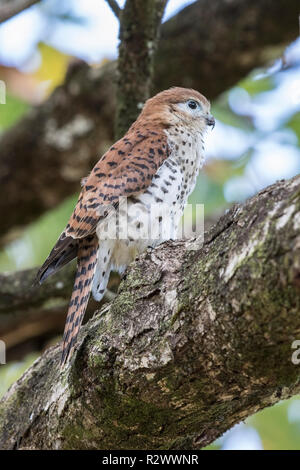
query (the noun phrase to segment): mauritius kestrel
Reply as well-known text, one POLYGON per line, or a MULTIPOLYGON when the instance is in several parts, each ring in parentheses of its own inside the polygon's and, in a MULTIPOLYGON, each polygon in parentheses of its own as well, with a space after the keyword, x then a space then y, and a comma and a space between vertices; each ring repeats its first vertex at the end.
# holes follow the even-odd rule
POLYGON ((207 126, 213 126, 215 122, 211 114, 209 101, 196 90, 174 87, 159 93, 146 102, 142 111, 123 138, 117 141, 100 159, 84 182, 78 201, 65 229, 38 273, 37 279, 40 284, 47 278, 73 259, 77 257, 77 273, 67 315, 62 346, 62 365, 70 358, 87 305, 91 290, 96 301, 102 300, 112 270, 122 273, 134 258, 148 247, 154 247, 167 239, 174 238, 189 194, 193 191, 198 173, 204 162, 204 134, 207 126), (124 228, 123 217, 114 215, 115 210, 120 208, 120 199, 125 200, 126 231, 124 228), (145 234, 145 227, 156 229, 156 236, 145 234), (158 209, 164 205, 169 208, 166 214, 158 209), (169 230, 158 230, 164 222, 169 230))

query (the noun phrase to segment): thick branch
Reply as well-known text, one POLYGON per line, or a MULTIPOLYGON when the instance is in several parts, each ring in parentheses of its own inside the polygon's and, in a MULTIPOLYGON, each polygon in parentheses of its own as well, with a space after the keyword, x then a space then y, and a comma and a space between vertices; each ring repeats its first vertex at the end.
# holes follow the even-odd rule
POLYGON ((49 349, 8 392, 0 403, 0 447, 6 449, 19 448, 126 449, 190 449, 201 448, 214 440, 231 426, 257 411, 300 392, 299 367, 292 362, 292 342, 300 337, 300 180, 300 176, 288 181, 282 181, 264 190, 241 206, 235 206, 206 234, 204 246, 195 250, 196 244, 186 241, 167 243, 143 255, 133 264, 121 286, 119 294, 106 314, 100 313, 83 328, 73 362, 63 370, 59 369, 59 346, 49 349))
POLYGON ((121 9, 116 0, 106 0, 106 1, 117 18, 119 19, 122 9, 121 9))
MULTIPOLYGON (((115 90, 113 84, 116 77, 114 64, 102 69, 89 68, 86 64, 77 64, 70 69, 65 84, 54 92, 50 99, 2 137, 0 147, 0 188, 5 197, 0 200, 0 212, 6 214, 1 222, 0 238, 13 227, 26 225, 47 210, 52 208, 69 195, 79 190, 79 179, 86 176, 99 157, 113 140, 113 118, 115 110, 115 90)), ((162 36, 155 63, 155 91, 174 85, 190 86, 200 90, 211 99, 235 83, 255 67, 262 65, 270 58, 278 55, 278 49, 298 36, 298 0, 262 0, 256 3, 245 0, 234 0, 227 2, 220 0, 201 0, 187 7, 172 19, 162 26, 162 36)))
POLYGON ((0 0, 0 24, 33 5, 39 2, 41 0, 0 0))
POLYGON ((120 17, 120 40, 118 66, 117 112, 115 130, 116 138, 121 138, 130 126, 136 119, 141 110, 143 103, 149 98, 151 90, 153 73, 153 61, 157 46, 159 29, 167 0, 127 0, 124 8, 120 17))

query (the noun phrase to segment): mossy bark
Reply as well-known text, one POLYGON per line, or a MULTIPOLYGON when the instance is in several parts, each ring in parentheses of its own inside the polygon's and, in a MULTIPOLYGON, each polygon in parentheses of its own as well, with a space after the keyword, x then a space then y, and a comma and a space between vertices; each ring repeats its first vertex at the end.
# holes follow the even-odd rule
POLYGON ((59 370, 59 345, 48 350, 7 393, 0 403, 0 447, 5 449, 198 449, 210 443, 233 425, 259 410, 300 392, 300 366, 292 362, 292 344, 300 334, 300 175, 288 181, 282 181, 262 191, 242 205, 235 206, 206 234, 203 246, 196 249, 195 241, 168 242, 142 255, 129 269, 120 287, 118 295, 108 310, 100 312, 82 329, 76 353, 70 365, 59 370))
MULTIPOLYGON (((5 214, 1 221, 0 232, 0 245, 7 241, 6 233, 14 228, 11 238, 16 236, 16 227, 22 227, 35 219, 46 211, 57 206, 62 200, 80 189, 80 178, 86 176, 99 158, 107 149, 114 139, 114 131, 116 63, 98 69, 79 62, 71 67, 63 85, 55 90, 47 102, 36 108, 24 119, 0 138, 0 185, 3 196, 0 201, 0 212, 5 214)), ((298 0, 262 0, 256 3, 245 0, 234 0, 227 2, 220 0, 199 0, 186 8, 161 26, 161 38, 155 59, 154 72, 154 87, 152 93, 174 85, 192 87, 202 92, 211 100, 234 84, 254 68, 265 64, 267 60, 278 57, 284 46, 298 36, 298 0)), ((123 116, 129 126, 138 109, 133 104, 133 113, 123 116)), ((145 90, 135 95, 137 100, 143 101, 145 90)))

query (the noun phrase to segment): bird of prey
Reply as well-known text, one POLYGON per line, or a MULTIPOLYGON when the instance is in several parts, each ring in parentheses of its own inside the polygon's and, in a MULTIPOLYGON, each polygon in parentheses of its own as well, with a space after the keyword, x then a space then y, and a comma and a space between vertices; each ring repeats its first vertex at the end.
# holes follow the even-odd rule
POLYGON ((71 357, 91 292, 98 302, 102 299, 112 270, 122 273, 135 257, 149 247, 154 247, 162 242, 176 237, 177 228, 189 195, 194 188, 198 172, 204 162, 204 133, 208 125, 213 127, 215 122, 210 112, 210 103, 203 95, 192 89, 173 87, 158 94, 147 100, 140 114, 124 136, 114 144, 109 149, 100 159, 84 182, 78 201, 66 227, 38 273, 37 280, 40 284, 77 256, 77 273, 67 315, 63 339, 61 363, 63 364, 71 357), (168 207, 167 211, 160 210, 161 207, 168 207), (164 230, 159 229, 164 225, 164 230))

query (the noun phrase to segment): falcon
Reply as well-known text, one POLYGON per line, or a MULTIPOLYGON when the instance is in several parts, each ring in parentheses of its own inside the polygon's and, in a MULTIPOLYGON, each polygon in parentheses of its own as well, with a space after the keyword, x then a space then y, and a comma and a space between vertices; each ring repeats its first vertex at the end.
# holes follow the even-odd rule
POLYGON ((82 183, 82 188, 78 201, 66 227, 46 260, 38 272, 37 280, 40 284, 77 256, 77 271, 65 325, 62 348, 61 365, 69 360, 74 350, 76 340, 91 292, 97 301, 101 300, 105 292, 111 271, 122 273, 135 257, 149 247, 154 247, 166 240, 176 238, 179 223, 189 194, 193 191, 198 173, 204 162, 204 133, 208 126, 214 126, 215 121, 210 112, 210 103, 203 95, 192 89, 173 87, 158 94, 146 101, 141 113, 124 136, 109 148, 82 183))

